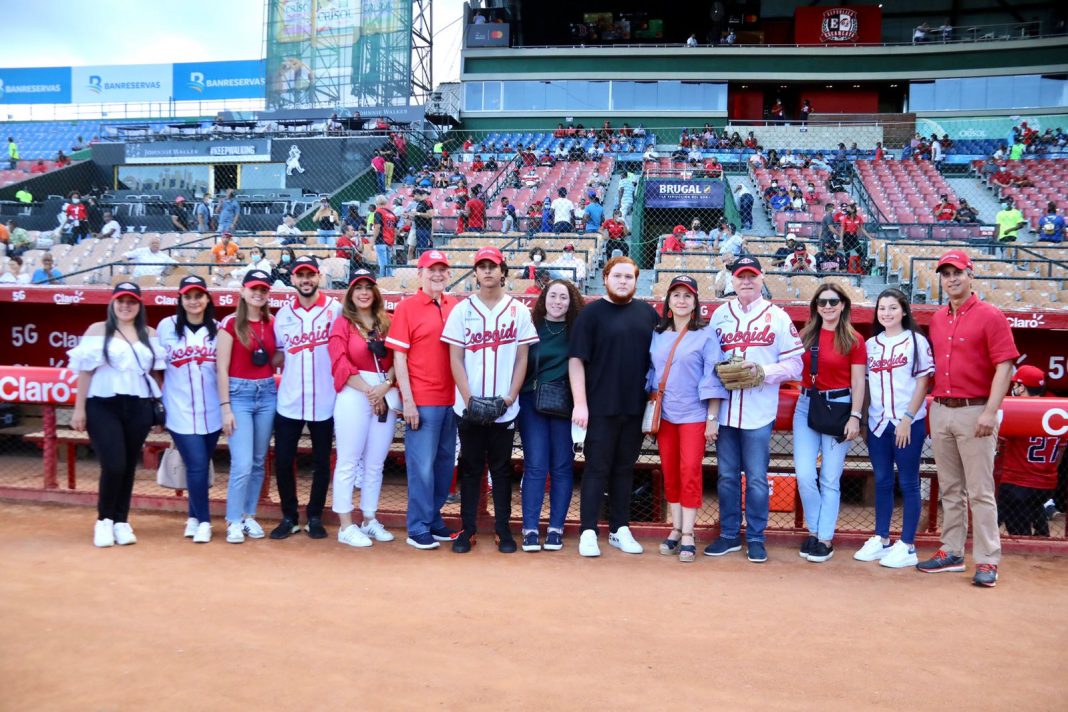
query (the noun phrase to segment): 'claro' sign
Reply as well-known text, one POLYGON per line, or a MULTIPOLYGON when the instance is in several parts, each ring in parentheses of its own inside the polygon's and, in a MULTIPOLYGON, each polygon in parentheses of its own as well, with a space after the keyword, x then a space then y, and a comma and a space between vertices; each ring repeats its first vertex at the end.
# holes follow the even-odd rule
MULTIPOLYGON (((63 368, 0 366, 0 402, 58 406, 73 406, 77 391, 77 372, 63 368)), ((1058 437, 1068 435, 1068 398, 1018 398, 1008 397, 1002 403, 999 436, 1049 436, 1058 437)), ((776 429, 789 430, 792 426, 792 416, 797 397, 797 391, 783 388, 780 395, 780 405, 776 420, 776 429)))

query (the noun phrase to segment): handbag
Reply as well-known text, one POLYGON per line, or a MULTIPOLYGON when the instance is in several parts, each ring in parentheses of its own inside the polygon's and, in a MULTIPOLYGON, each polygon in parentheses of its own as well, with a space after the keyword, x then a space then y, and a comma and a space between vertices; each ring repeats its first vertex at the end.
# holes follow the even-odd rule
POLYGON ((684 337, 688 329, 688 325, 683 327, 672 346, 667 359, 663 374, 659 382, 657 390, 649 394, 642 420, 642 432, 651 435, 656 435, 659 430, 662 413, 662 402, 666 384, 673 360, 674 353, 684 337))
MULTIPOLYGON (((146 371, 142 371, 142 376, 145 380, 151 402, 152 410, 152 426, 157 427, 165 427, 166 423, 166 410, 161 397, 154 396, 151 382, 146 371)), ((135 360, 140 368, 140 362, 134 346, 125 335, 119 332, 134 353, 135 360)))
POLYGON ((574 408, 569 382, 565 379, 556 381, 539 383, 536 377, 540 370, 540 350, 535 346, 534 375, 534 407, 537 412, 545 416, 570 419, 574 408))
MULTIPOLYGON (((170 489, 183 490, 188 490, 187 469, 179 451, 174 447, 169 447, 163 452, 157 472, 157 484, 162 487, 170 489)), ((209 460, 208 487, 214 486, 215 474, 214 463, 209 460)))
POLYGON ((844 431, 850 417, 852 404, 833 402, 828 401, 825 395, 816 388, 816 376, 818 369, 818 355, 819 349, 818 342, 810 350, 811 354, 810 373, 812 377, 813 386, 809 394, 810 400, 807 421, 808 427, 817 432, 835 437, 840 442, 844 441, 844 431))

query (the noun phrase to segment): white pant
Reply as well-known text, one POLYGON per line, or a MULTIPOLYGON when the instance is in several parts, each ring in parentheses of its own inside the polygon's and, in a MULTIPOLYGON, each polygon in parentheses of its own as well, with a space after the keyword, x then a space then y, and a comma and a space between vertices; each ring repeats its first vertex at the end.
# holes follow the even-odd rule
POLYGON ((377 511, 382 484, 384 462, 394 437, 396 417, 394 411, 389 411, 385 422, 380 423, 365 394, 347 386, 336 396, 334 415, 336 443, 336 463, 333 478, 333 499, 332 510, 336 513, 351 513, 353 509, 353 489, 358 474, 362 480, 360 502, 362 511, 368 519, 377 511))

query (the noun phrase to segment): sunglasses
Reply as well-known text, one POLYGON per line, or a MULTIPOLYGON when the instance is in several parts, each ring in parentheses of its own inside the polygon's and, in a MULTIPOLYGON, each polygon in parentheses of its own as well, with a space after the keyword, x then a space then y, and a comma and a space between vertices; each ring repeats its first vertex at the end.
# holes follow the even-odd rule
POLYGON ((831 298, 829 299, 817 299, 816 302, 818 307, 836 307, 843 301, 839 298, 831 298))

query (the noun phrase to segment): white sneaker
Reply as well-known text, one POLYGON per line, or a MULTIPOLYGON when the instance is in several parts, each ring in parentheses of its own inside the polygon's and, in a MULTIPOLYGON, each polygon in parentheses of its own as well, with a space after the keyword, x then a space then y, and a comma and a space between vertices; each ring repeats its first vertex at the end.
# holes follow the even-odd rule
POLYGON ((194 543, 207 543, 211 541, 212 535, 212 530, 209 522, 200 522, 197 527, 194 535, 192 539, 194 543))
POLYGON ((376 519, 373 519, 369 522, 365 522, 358 528, 361 532, 379 542, 386 542, 393 541, 395 537, 376 519))
POLYGON ((110 547, 115 544, 113 520, 108 519, 96 520, 94 531, 94 537, 93 542, 95 547, 110 547))
POLYGON ((622 526, 614 533, 609 533, 609 544, 614 547, 619 549, 625 553, 634 554, 639 554, 643 553, 643 546, 633 538, 628 526, 622 526))
POLYGON ((198 526, 198 520, 191 517, 187 519, 184 532, 184 537, 191 538, 195 536, 198 526))
POLYGON ((597 539, 597 535, 595 531, 591 529, 587 529, 582 532, 580 536, 578 549, 581 556, 588 557, 599 557, 601 553, 599 547, 597 539))
POLYGON ((357 525, 353 524, 339 531, 338 536, 338 540, 340 543, 359 548, 368 547, 372 546, 372 540, 366 536, 357 525))
POLYGON ((113 528, 114 543, 118 545, 131 545, 136 543, 137 539, 130 524, 123 522, 123 523, 114 523, 113 528))
POLYGON ((244 543, 245 539, 245 535, 242 523, 240 522, 229 522, 227 529, 227 533, 226 542, 235 544, 244 543))
POLYGON ((254 518, 249 517, 243 520, 242 525, 244 534, 253 539, 259 539, 264 538, 265 534, 263 529, 254 518))
POLYGON ((881 537, 876 535, 869 538, 865 543, 852 557, 856 560, 866 562, 876 561, 881 559, 889 553, 892 547, 888 545, 883 544, 881 537))
POLYGON ((911 553, 907 544, 899 540, 893 544, 879 562, 881 566, 892 568, 908 568, 915 567, 918 563, 918 558, 914 549, 911 553))

